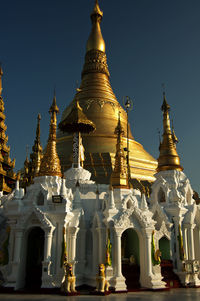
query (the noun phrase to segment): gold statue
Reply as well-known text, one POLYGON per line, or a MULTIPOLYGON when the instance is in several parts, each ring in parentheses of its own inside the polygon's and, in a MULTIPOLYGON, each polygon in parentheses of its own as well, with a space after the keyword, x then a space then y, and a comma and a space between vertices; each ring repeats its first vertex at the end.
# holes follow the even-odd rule
POLYGON ((63 265, 64 265, 65 274, 64 279, 64 281, 61 286, 61 291, 68 294, 72 294, 77 292, 75 288, 76 278, 73 274, 72 269, 72 264, 71 264, 67 262, 67 258, 65 257, 63 265))
POLYGON ((107 280, 106 281, 105 272, 105 265, 103 264, 99 264, 99 269, 98 274, 96 279, 97 283, 97 286, 96 291, 99 292, 108 292, 109 290, 109 284, 107 280))

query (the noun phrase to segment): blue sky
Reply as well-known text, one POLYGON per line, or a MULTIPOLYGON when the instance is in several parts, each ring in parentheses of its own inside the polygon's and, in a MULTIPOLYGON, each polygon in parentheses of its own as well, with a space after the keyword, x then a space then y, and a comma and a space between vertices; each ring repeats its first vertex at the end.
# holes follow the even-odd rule
MULTIPOLYGON (((200 146, 199 124, 200 100, 200 0, 99 0, 100 6, 104 13, 102 24, 102 31, 106 46, 109 70, 111 74, 111 85, 120 103, 124 95, 130 96, 134 102, 134 108, 130 115, 130 120, 133 134, 136 140, 143 144, 146 150, 156 158, 158 157, 158 138, 157 129, 162 130, 162 115, 160 109, 162 102, 162 83, 165 83, 167 100, 171 107, 171 116, 174 120, 175 132, 180 141, 177 147, 184 171, 190 179, 194 189, 200 192, 199 178, 200 160, 199 152, 200 146)), ((11 157, 16 159, 16 169, 21 168, 26 157, 26 144, 31 149, 35 136, 37 114, 40 112, 42 116, 41 125, 41 140, 44 148, 48 137, 49 123, 48 110, 52 100, 54 87, 56 86, 57 102, 61 112, 73 98, 76 87, 76 82, 80 80, 85 52, 85 46, 91 29, 90 14, 94 4, 94 0, 25 0, 9 0, 1 2, 0 49, 0 59, 4 71, 3 84, 3 94, 5 103, 7 131, 9 138, 8 143, 11 147, 11 157)))

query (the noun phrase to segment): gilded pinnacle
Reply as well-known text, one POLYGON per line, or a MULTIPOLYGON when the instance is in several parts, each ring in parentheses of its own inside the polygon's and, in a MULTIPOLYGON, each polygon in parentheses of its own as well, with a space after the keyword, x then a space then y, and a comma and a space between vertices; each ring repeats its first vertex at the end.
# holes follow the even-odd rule
POLYGON ((49 112, 51 115, 50 125, 49 136, 45 154, 41 162, 40 170, 38 176, 58 176, 62 177, 61 167, 59 158, 57 153, 56 146, 56 134, 57 122, 56 115, 59 111, 59 110, 56 103, 56 97, 54 94, 53 102, 50 108, 49 112))
POLYGON ((103 13, 100 9, 99 5, 98 0, 96 0, 95 3, 93 11, 91 14, 91 18, 94 14, 95 17, 95 15, 99 15, 99 16, 103 17, 103 13))
POLYGON ((92 26, 92 28, 91 33, 87 42, 87 44, 86 48, 87 52, 91 50, 98 50, 104 52, 105 52, 105 44, 104 40, 102 36, 100 25, 103 16, 103 12, 100 9, 98 2, 96 0, 94 8, 91 14, 92 26))
POLYGON ((170 170, 177 170, 182 171, 183 169, 180 164, 180 159, 177 153, 176 149, 176 145, 175 143, 177 140, 176 136, 174 136, 171 130, 169 114, 170 107, 167 102, 166 100, 165 93, 163 93, 163 103, 161 109, 163 112, 163 138, 159 148, 160 154, 158 160, 158 166, 157 171, 170 170))

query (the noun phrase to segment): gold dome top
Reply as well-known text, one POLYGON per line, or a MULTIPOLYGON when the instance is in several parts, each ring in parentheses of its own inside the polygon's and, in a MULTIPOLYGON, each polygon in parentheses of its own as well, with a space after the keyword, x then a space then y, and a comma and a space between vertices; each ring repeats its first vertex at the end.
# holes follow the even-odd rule
POLYGON ((86 51, 94 50, 98 50, 104 52, 105 52, 105 44, 104 40, 102 36, 100 25, 103 16, 103 12, 100 9, 98 2, 98 0, 96 0, 94 8, 92 14, 91 12, 92 28, 91 33, 88 39, 86 47, 86 51))
POLYGON ((60 161, 57 153, 56 146, 56 136, 57 120, 56 116, 59 111, 59 110, 56 103, 56 97, 54 92, 54 96, 52 105, 50 108, 49 112, 51 115, 50 128, 49 132, 49 136, 47 145, 46 150, 41 162, 40 169, 38 176, 62 176, 61 169, 60 161))
POLYGON ((171 130, 170 123, 169 113, 170 107, 167 102, 166 100, 165 93, 163 93, 163 103, 161 109, 163 112, 163 138, 159 148, 160 154, 158 160, 158 166, 157 171, 170 170, 177 170, 182 171, 183 169, 180 164, 180 159, 177 153, 176 148, 177 137, 176 136, 176 141, 174 135, 171 130))
MULTIPOLYGON (((111 174, 114 166, 115 160, 117 136, 115 132, 118 122, 118 112, 121 111, 120 121, 125 133, 122 139, 123 147, 126 147, 127 141, 127 115, 125 111, 120 105, 112 89, 109 79, 110 75, 108 69, 106 53, 101 50, 97 47, 93 47, 87 50, 85 57, 85 61, 82 72, 82 80, 80 86, 77 90, 74 98, 71 103, 67 106, 62 115, 61 122, 65 120, 72 110, 77 99, 85 116, 95 124, 96 130, 89 134, 82 134, 83 143, 85 150, 85 158, 84 165, 92 174, 93 179, 101 183, 109 183, 111 174)), ((143 180, 153 181, 157 166, 157 161, 148 153, 144 149, 142 145, 134 140, 129 127, 130 165, 131 173, 131 177, 143 180)), ((64 133, 59 130, 57 136, 57 148, 60 159, 65 170, 71 167, 72 161, 72 134, 68 133, 64 133)), ((96 2, 94 10, 92 14, 94 20, 93 27, 99 24, 102 17, 98 7, 98 2, 96 2)), ((92 30, 89 41, 94 32, 92 30)))

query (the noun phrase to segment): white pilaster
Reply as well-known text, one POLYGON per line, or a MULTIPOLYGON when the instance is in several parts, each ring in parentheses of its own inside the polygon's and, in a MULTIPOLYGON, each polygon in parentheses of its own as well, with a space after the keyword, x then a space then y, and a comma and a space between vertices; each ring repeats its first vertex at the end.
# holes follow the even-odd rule
POLYGON ((115 253, 114 262, 114 277, 113 282, 115 290, 116 291, 127 291, 127 288, 125 283, 125 279, 122 274, 121 267, 122 264, 121 259, 121 231, 117 231, 115 228, 114 239, 114 255, 115 253))

